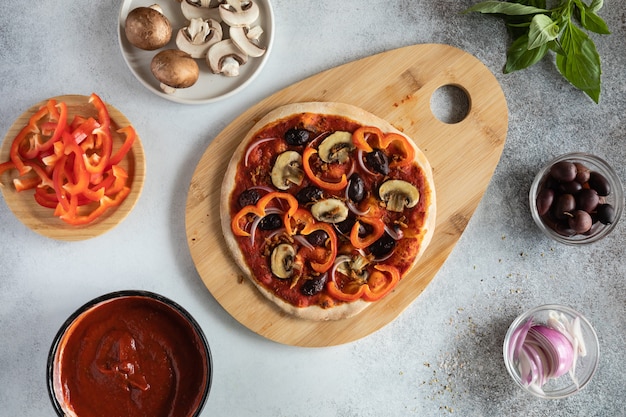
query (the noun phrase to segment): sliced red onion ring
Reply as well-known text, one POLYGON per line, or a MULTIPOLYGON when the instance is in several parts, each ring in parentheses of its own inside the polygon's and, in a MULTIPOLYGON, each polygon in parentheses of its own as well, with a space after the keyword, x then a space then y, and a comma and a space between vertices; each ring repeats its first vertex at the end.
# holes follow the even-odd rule
POLYGON ((320 133, 307 144, 307 147, 315 147, 317 144, 317 142, 329 135, 332 132, 328 131, 326 131, 320 133))
POLYGON ((533 319, 529 318, 523 325, 515 329, 515 330, 512 334, 511 339, 509 345, 509 360, 518 360, 519 352, 521 351, 522 347, 527 335, 528 331, 533 324, 533 319))
POLYGON ((339 265, 346 262, 350 262, 351 261, 351 257, 347 255, 339 255, 341 256, 337 256, 330 271, 330 277, 331 281, 335 282, 336 274, 339 265))
POLYGON ((244 159, 244 164, 247 168, 248 162, 249 156, 254 148, 255 148, 261 144, 267 142, 278 139, 277 137, 272 137, 270 138, 266 138, 260 139, 249 146, 245 154, 244 159))
POLYGON ((363 170, 369 174, 372 175, 376 175, 376 174, 367 168, 363 160, 364 159, 363 157, 364 151, 361 149, 360 148, 357 152, 357 161, 362 170, 363 170))
POLYGON ((309 242, 305 236, 298 234, 297 234, 293 236, 294 239, 303 246, 311 250, 314 250, 314 246, 309 242))
POLYGON ((396 229, 387 225, 385 225, 385 229, 386 233, 390 235, 393 239, 397 241, 402 239, 404 235, 403 230, 401 229, 396 230, 396 229))
POLYGON ((257 190, 266 191, 267 193, 274 192, 275 190, 268 186, 257 185, 259 186, 253 186, 248 188, 257 190))

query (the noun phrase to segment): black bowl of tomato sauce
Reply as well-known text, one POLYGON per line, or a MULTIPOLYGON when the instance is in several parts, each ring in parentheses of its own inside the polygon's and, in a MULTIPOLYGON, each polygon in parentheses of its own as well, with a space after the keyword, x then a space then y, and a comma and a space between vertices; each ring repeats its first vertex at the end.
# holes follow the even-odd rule
POLYGON ((54 339, 48 356, 47 371, 48 392, 54 408, 60 417, 71 416, 84 417, 143 416, 198 417, 209 395, 212 379, 212 358, 208 342, 201 328, 189 313, 171 299, 146 291, 128 290, 109 293, 89 301, 73 313, 61 327, 54 339))

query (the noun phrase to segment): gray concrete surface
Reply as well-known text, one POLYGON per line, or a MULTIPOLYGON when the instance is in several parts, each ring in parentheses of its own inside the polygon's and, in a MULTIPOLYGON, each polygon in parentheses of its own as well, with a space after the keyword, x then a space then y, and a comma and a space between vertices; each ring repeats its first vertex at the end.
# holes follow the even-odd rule
POLYGON ((391 0, 387 2, 346 0, 316 2, 273 0, 277 34, 272 54, 262 74, 243 93, 218 103, 196 106, 178 105, 155 96, 138 82, 123 62, 117 37, 118 15, 122 2, 78 2, 42 0, 34 3, 5 2, 0 18, 0 132, 6 132, 17 117, 31 105, 52 95, 98 93, 127 115, 140 133, 147 158, 147 177, 141 199, 121 226, 100 237, 79 243, 65 243, 41 237, 21 224, 3 202, 0 210, 0 415, 23 417, 53 415, 45 384, 45 367, 49 346, 59 326, 74 309, 93 297, 113 290, 135 288, 158 292, 179 302, 196 317, 210 340, 215 366, 213 387, 202 416, 514 416, 624 416, 626 303, 625 219, 607 239, 587 247, 565 247, 545 238, 533 223, 528 210, 527 193, 535 171, 554 155, 574 151, 589 151, 603 157, 614 166, 622 180, 626 179, 626 13, 622 1, 607 1, 601 12, 613 33, 608 36, 593 36, 603 63, 603 89, 599 106, 561 79, 550 58, 523 72, 502 75, 508 39, 501 21, 484 16, 459 14, 474 1, 391 0), (184 215, 187 188, 195 166, 210 140, 242 111, 275 91, 318 72, 375 53, 415 43, 445 43, 464 49, 484 62, 498 78, 509 105, 509 131, 506 146, 488 190, 454 251, 425 292, 395 321, 369 337, 346 345, 317 349, 284 346, 259 337, 240 325, 217 304, 198 277, 186 245, 184 215), (502 362, 502 342, 509 323, 524 310, 545 303, 564 303, 582 312, 594 325, 600 338, 601 360, 593 381, 583 391, 568 399, 548 401, 531 397, 513 384, 502 362))

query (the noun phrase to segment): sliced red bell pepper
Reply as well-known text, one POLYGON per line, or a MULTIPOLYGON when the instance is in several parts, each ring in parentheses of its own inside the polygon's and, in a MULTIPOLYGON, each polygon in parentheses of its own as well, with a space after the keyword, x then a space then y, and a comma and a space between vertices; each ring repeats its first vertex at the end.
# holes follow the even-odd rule
POLYGON ((323 189, 335 191, 339 191, 345 188, 348 183, 347 179, 346 174, 342 174, 341 179, 337 182, 329 182, 322 179, 317 176, 313 171, 310 165, 310 159, 312 155, 317 153, 318 151, 312 147, 308 147, 304 150, 302 158, 303 168, 308 178, 315 184, 323 189))
POLYGON ((56 215, 71 224, 85 224, 92 221, 99 216, 109 207, 118 205, 131 192, 127 184, 129 174, 119 165, 133 145, 136 135, 132 126, 128 126, 118 131, 126 136, 122 145, 113 156, 113 138, 111 134, 111 120, 105 103, 94 93, 90 96, 89 101, 97 109, 97 118, 78 115, 68 125, 68 111, 66 103, 50 100, 30 117, 28 123, 20 131, 11 144, 10 159, 0 165, 0 174, 11 169, 17 170, 19 176, 13 180, 17 191, 35 188, 34 197, 36 202, 45 207, 53 208, 56 215), (90 207, 88 213, 78 213, 78 208, 86 205, 90 207), (47 114, 47 120, 43 120, 47 114))
POLYGON ((98 113, 98 123, 101 125, 92 132, 96 135, 96 144, 100 143, 101 152, 100 153, 95 164, 93 164, 95 158, 91 158, 86 155, 83 156, 86 170, 90 173, 102 173, 107 166, 112 150, 112 138, 110 126, 110 117, 106 106, 99 96, 94 93, 92 93, 89 100, 95 107, 98 113))
POLYGON ((30 117, 26 126, 20 130, 17 136, 13 140, 10 151, 10 158, 13 162, 20 175, 24 175, 32 169, 29 166, 25 165, 20 155, 20 150, 23 145, 25 140, 27 140, 30 134, 38 134, 40 131, 37 124, 49 111, 46 106, 42 106, 37 112, 30 117))
POLYGON ((93 211, 85 215, 78 214, 78 196, 74 195, 72 196, 69 208, 65 211, 61 208, 59 215, 60 218, 69 224, 74 225, 85 225, 91 223, 105 212, 108 208, 119 206, 123 200, 127 197, 130 192, 130 187, 124 187, 115 197, 103 196, 98 205, 93 211))
POLYGON ((118 130, 117 132, 125 134, 125 139, 123 144, 113 156, 109 160, 109 165, 116 165, 120 163, 123 158, 124 158, 131 148, 136 138, 136 134, 135 130, 131 124, 125 127, 118 130))
POLYGON ((350 240, 353 246, 358 249, 363 249, 369 246, 378 240, 385 232, 385 225, 382 219, 378 217, 369 217, 362 216, 356 221, 351 230, 350 235, 350 240), (373 231, 363 238, 360 237, 359 230, 362 222, 371 226, 372 226, 373 231))

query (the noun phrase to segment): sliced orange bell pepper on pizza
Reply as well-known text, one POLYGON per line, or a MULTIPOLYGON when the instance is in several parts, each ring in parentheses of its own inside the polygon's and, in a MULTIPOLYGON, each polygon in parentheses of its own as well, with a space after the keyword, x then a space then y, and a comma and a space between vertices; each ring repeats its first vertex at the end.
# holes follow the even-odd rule
POLYGON ((376 148, 383 150, 393 159, 389 166, 401 166, 409 163, 414 160, 415 152, 413 146, 409 143, 407 138, 400 134, 392 132, 385 134, 377 127, 367 126, 362 126, 353 133, 352 140, 356 147, 366 152, 371 152, 376 148))
POLYGON ((372 302, 381 299, 395 288, 400 279, 400 274, 398 269, 392 265, 376 264, 365 282, 359 280, 351 279, 342 280, 339 284, 335 277, 331 277, 327 285, 328 293, 336 299, 347 302, 352 302, 362 298, 366 301, 372 302))
POLYGON ((259 199, 255 205, 249 205, 243 208, 232 217, 231 224, 231 229, 236 236, 248 236, 252 235, 244 229, 249 222, 247 218, 251 215, 260 217, 264 217, 266 213, 266 209, 274 202, 276 208, 285 208, 281 206, 281 201, 288 203, 288 208, 285 212, 285 226, 290 222, 286 221, 297 213, 298 207, 298 201, 294 196, 288 193, 280 192, 270 192, 259 199))
POLYGON ((385 225, 382 219, 378 217, 369 217, 362 216, 356 221, 351 230, 350 235, 350 241, 355 248, 359 249, 363 249, 369 246, 378 240, 385 232, 385 225), (372 227, 372 232, 363 237, 360 236, 359 232, 361 224, 362 223, 366 224, 372 227))
POLYGON ((346 187, 348 183, 347 178, 345 172, 337 182, 333 182, 324 180, 314 173, 312 168, 310 164, 310 158, 318 152, 315 148, 307 147, 304 151, 302 157, 302 162, 305 173, 310 180, 316 185, 323 189, 327 190, 338 191, 342 190, 346 187))

